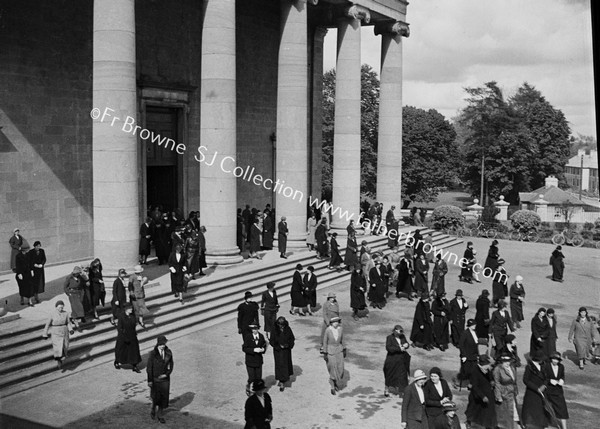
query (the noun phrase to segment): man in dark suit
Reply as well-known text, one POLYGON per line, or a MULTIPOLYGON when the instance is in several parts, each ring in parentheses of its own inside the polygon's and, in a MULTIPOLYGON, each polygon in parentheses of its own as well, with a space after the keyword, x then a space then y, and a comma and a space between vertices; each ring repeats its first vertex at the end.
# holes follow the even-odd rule
POLYGON ((246 427, 260 429, 268 429, 273 418, 272 401, 266 390, 265 382, 261 379, 253 382, 252 386, 253 394, 246 400, 245 407, 245 415, 246 427))
POLYGON ((386 302, 387 282, 386 284, 384 273, 381 264, 381 260, 377 259, 375 262, 375 267, 371 268, 369 272, 370 292, 369 296, 371 300, 371 305, 375 308, 382 309, 386 302))
POLYGON ((262 378, 263 355, 266 351, 267 347, 267 343, 264 336, 259 332, 259 328, 257 324, 251 324, 249 327, 252 332, 244 334, 242 349, 245 354, 245 360, 248 376, 246 391, 249 396, 252 393, 250 389, 251 383, 262 378))
POLYGON ((267 291, 263 292, 261 299, 260 310, 264 317, 264 330, 268 339, 270 335, 271 330, 275 327, 275 323, 279 307, 277 293, 275 289, 275 282, 267 282, 267 291))
MULTIPOLYGON (((463 381, 469 381, 471 372, 476 369, 479 355, 478 348, 478 339, 475 331, 476 323, 474 319, 469 319, 467 322, 467 328, 463 333, 460 340, 459 345, 461 364, 460 372, 459 374, 460 386, 462 387, 463 381)), ((455 379, 453 381, 454 387, 457 388, 458 384, 455 379)))
POLYGON ((465 299, 463 297, 463 291, 458 288, 455 294, 455 298, 450 301, 450 309, 449 313, 451 328, 451 340, 455 348, 459 346, 460 339, 465 328, 466 312, 469 306, 465 299))
POLYGON ((280 258, 287 259, 286 253, 287 247, 287 243, 288 229, 285 215, 283 216, 278 224, 278 249, 280 253, 280 258))
POLYGON ((420 369, 415 371, 414 376, 414 381, 405 389, 403 397, 401 419, 402 419, 401 426, 404 429, 428 429, 428 421, 425 409, 425 398, 423 390, 423 386, 427 379, 427 375, 420 369))
POLYGON ((163 416, 163 410, 168 407, 169 403, 170 383, 170 374, 172 373, 174 365, 172 351, 166 346, 167 338, 161 334, 157 339, 157 344, 154 349, 150 352, 147 363, 147 377, 148 385, 151 389, 152 408, 151 415, 152 419, 158 418, 159 422, 165 423, 163 416), (158 406, 158 413, 155 412, 158 406))
POLYGON ((238 316, 237 320, 238 324, 238 333, 243 336, 251 331, 250 326, 255 324, 258 325, 259 317, 258 318, 259 305, 255 302, 251 300, 252 296, 252 292, 246 291, 244 295, 244 302, 238 306, 238 316))

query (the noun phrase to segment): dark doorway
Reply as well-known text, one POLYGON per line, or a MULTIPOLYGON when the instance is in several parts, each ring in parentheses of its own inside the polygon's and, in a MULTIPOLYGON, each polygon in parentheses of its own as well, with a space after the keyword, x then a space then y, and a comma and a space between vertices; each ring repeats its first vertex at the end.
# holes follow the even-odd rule
MULTIPOLYGON (((164 212, 169 212, 178 207, 179 195, 178 154, 174 151, 164 147, 160 147, 149 139, 146 142, 146 165, 147 203, 149 207, 162 206, 164 212)), ((178 121, 178 108, 173 108, 146 106, 146 128, 155 134, 160 134, 161 138, 170 138, 179 144, 178 121)))

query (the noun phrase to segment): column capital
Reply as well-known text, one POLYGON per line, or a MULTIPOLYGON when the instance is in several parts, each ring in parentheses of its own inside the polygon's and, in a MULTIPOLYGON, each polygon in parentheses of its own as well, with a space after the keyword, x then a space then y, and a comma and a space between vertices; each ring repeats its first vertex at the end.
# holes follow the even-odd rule
POLYGON ((387 22, 377 23, 374 27, 374 31, 375 35, 388 34, 395 36, 400 35, 404 37, 409 37, 410 31, 409 24, 405 22, 401 21, 393 21, 391 22, 387 22))
POLYGON ((354 19, 360 20, 367 24, 369 23, 371 18, 370 11, 368 8, 358 5, 354 4, 354 5, 344 8, 344 16, 354 19))

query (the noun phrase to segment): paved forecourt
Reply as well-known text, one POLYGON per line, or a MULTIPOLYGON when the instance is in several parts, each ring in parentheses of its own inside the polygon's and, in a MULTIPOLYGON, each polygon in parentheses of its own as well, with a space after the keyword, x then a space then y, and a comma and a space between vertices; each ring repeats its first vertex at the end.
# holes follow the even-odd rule
MULTIPOLYGON (((326 367, 318 352, 321 311, 310 317, 290 316, 287 302, 283 304, 280 313, 288 319, 297 339, 293 354, 295 376, 291 387, 282 392, 270 388, 274 409, 273 428, 361 428, 370 427, 399 428, 401 403, 397 397, 385 398, 383 394, 383 363, 385 359, 385 338, 397 322, 409 333, 412 325, 414 302, 392 298, 384 310, 372 310, 368 318, 355 323, 350 316, 349 279, 337 285, 317 292, 321 304, 329 291, 337 291, 348 347, 348 356, 346 360, 347 384, 337 396, 330 395, 326 367)), ((598 316, 600 311, 600 250, 565 247, 565 283, 551 282, 548 261, 553 245, 500 240, 499 248, 512 281, 517 274, 523 275, 527 294, 525 305, 525 322, 516 335, 521 357, 529 351, 530 321, 539 306, 554 307, 558 320, 558 350, 563 352, 566 371, 565 393, 571 417, 569 427, 585 429, 596 427, 600 414, 597 405, 597 394, 600 381, 600 365, 589 365, 581 372, 573 361, 574 347, 566 341, 569 327, 580 306, 586 305, 591 315, 598 316)), ((109 362, 1 399, 1 412, 6 415, 1 427, 25 427, 108 428, 124 426, 151 427, 158 424, 149 419, 150 403, 145 374, 136 374, 129 370, 115 370, 109 362)), ((235 322, 231 321, 170 341, 168 345, 174 353, 175 367, 171 384, 171 405, 166 415, 166 427, 189 428, 242 428, 246 373, 241 345, 235 322)), ((445 378, 449 380, 458 369, 458 351, 452 346, 446 352, 409 349, 412 355, 411 372, 419 367, 428 372, 433 365, 441 368, 445 378)), ((470 308, 467 317, 474 317, 475 300, 483 287, 491 289, 491 278, 472 285, 458 282, 459 267, 450 265, 447 277, 448 298, 452 298, 457 287, 463 289, 470 308)), ((270 387, 275 384, 272 351, 268 349, 262 373, 270 387)), ((458 415, 463 422, 469 391, 452 391, 459 408, 458 415)), ((473 242, 483 264, 491 240, 475 238, 473 242)), ((524 390, 522 382, 523 368, 519 368, 518 374, 521 403, 524 390)), ((456 246, 449 250, 462 256, 463 248, 456 246)))

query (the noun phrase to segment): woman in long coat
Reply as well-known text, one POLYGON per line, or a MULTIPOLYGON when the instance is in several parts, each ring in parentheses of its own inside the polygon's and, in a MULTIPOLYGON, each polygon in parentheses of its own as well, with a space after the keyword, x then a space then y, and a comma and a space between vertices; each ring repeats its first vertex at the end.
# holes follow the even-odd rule
POLYGON ((314 250, 315 246, 315 233, 317 225, 317 220, 315 215, 313 211, 307 221, 307 233, 306 244, 309 249, 310 250, 314 250))
POLYGON ((152 219, 148 216, 140 227, 139 234, 140 238, 139 247, 140 263, 144 265, 147 261, 147 257, 150 255, 151 249, 151 244, 153 232, 151 227, 152 223, 152 219))
POLYGON ((558 338, 557 329, 557 319, 555 314, 555 310, 552 308, 548 308, 546 315, 548 321, 549 327, 549 334, 548 338, 546 342, 546 352, 547 356, 552 356, 556 351, 556 343, 558 338))
POLYGON ((429 264, 425 258, 425 254, 420 253, 415 263, 415 275, 414 288, 418 294, 422 294, 424 292, 428 292, 428 280, 429 264))
POLYGON ((120 369, 120 364, 132 365, 134 372, 141 373, 137 366, 142 361, 140 353, 136 330, 136 319, 131 306, 126 306, 124 311, 119 314, 117 325, 117 338, 115 348, 115 358, 114 365, 116 369, 120 369))
POLYGON ((569 415, 563 389, 565 374, 564 367, 561 362, 562 358, 560 352, 554 352, 550 357, 550 363, 545 365, 543 369, 548 382, 545 394, 553 409, 557 418, 561 421, 562 429, 567 429, 567 420, 569 419, 569 415))
POLYGON ((147 378, 148 384, 151 389, 152 408, 151 413, 152 420, 157 417, 160 423, 165 423, 163 416, 163 410, 168 407, 169 403, 170 385, 170 376, 174 367, 173 355, 170 349, 166 346, 167 340, 165 336, 161 335, 157 338, 157 344, 154 349, 150 352, 147 362, 147 378), (158 406, 158 413, 155 411, 158 406))
POLYGON ((492 284, 492 304, 495 306, 500 299, 505 299, 509 292, 508 289, 508 276, 506 270, 504 267, 505 260, 501 258, 497 260, 496 269, 493 273, 492 284))
POLYGON ((10 266, 13 271, 15 270, 15 259, 17 255, 21 252, 21 247, 25 247, 29 248, 29 245, 24 237, 20 235, 20 231, 19 228, 15 228, 13 232, 13 236, 11 236, 9 240, 9 244, 11 248, 10 266))
POLYGON ((445 297, 447 293, 444 292, 437 294, 431 306, 431 310, 433 315, 433 336, 436 344, 443 352, 448 348, 448 344, 450 340, 449 327, 449 314, 450 308, 448 300, 445 297))
POLYGON ((21 247, 21 252, 15 256, 15 277, 18 285, 21 305, 25 305, 25 299, 27 299, 29 306, 34 306, 33 300, 34 294, 35 296, 31 272, 32 272, 32 268, 30 258, 27 254, 28 250, 28 247, 21 247))
POLYGON ((74 321, 76 327, 78 328, 78 323, 75 319, 81 319, 83 323, 85 317, 85 313, 83 303, 85 285, 87 278, 83 276, 83 271, 81 267, 75 266, 71 274, 65 279, 64 286, 64 291, 69 299, 71 307, 71 317, 74 321))
POLYGON ((353 317, 355 321, 359 319, 367 306, 365 298, 365 292, 367 288, 367 284, 362 272, 361 264, 356 264, 351 275, 350 284, 350 305, 353 310, 353 317))
POLYGON ((251 224, 249 234, 249 242, 250 246, 249 247, 250 257, 260 259, 257 252, 260 250, 260 240, 262 233, 259 223, 258 219, 255 219, 253 223, 251 224))
POLYGON ((275 378, 278 382, 279 389, 283 392, 285 388, 285 385, 293 374, 292 351, 295 341, 294 335, 287 321, 283 316, 278 317, 274 327, 271 332, 269 342, 273 349, 275 368, 275 378))
POLYGON ((263 225, 262 238, 263 238, 262 247, 267 250, 271 250, 273 247, 274 227, 274 223, 269 213, 264 213, 263 225))
POLYGON ((421 347, 427 350, 431 350, 433 347, 433 336, 431 314, 429 300, 429 296, 427 293, 423 293, 415 308, 415 310, 410 338, 416 347, 421 347))
POLYGON ((187 236, 185 243, 186 266, 188 267, 188 272, 193 276, 200 271, 200 257, 199 242, 198 233, 188 225, 187 236))
POLYGON ((34 249, 28 252, 28 256, 30 257, 30 262, 33 272, 32 282, 35 301, 36 303, 40 302, 38 295, 45 292, 45 272, 44 267, 47 261, 44 249, 41 248, 41 241, 34 241, 34 249))
POLYGON ((138 318, 138 322, 143 329, 145 325, 143 321, 144 316, 149 313, 145 303, 145 294, 144 285, 148 283, 148 277, 142 277, 143 268, 140 264, 134 267, 134 274, 131 275, 129 279, 128 289, 131 302, 133 306, 133 313, 138 318))
POLYGON ((498 244, 499 244, 497 240, 493 240, 493 241, 489 249, 487 257, 484 266, 484 275, 485 273, 485 268, 489 268, 491 271, 491 273, 495 272, 498 266, 499 258, 499 253, 498 244))
POLYGON ((175 297, 178 297, 180 302, 183 303, 184 283, 184 276, 187 271, 185 256, 182 253, 183 247, 177 244, 174 251, 169 257, 168 264, 169 266, 172 291, 174 292, 175 297))
POLYGON ((580 307, 577 318, 572 322, 568 337, 569 342, 573 342, 575 346, 576 352, 579 359, 579 368, 583 370, 583 366, 591 356, 590 352, 593 342, 596 342, 600 341, 599 334, 594 322, 589 318, 586 307, 580 307))
POLYGON ((476 313, 475 317, 477 338, 488 338, 489 333, 490 311, 489 313, 490 307, 489 292, 487 289, 483 289, 481 294, 476 302, 476 313))
POLYGON ((391 334, 386 337, 386 348, 387 354, 383 368, 385 383, 384 395, 388 398, 390 390, 395 394, 402 396, 405 388, 408 386, 408 375, 410 371, 410 365, 411 357, 408 352, 409 344, 404 334, 403 328, 399 325, 396 325, 391 334))
POLYGON ((522 283, 523 277, 518 274, 515 278, 515 282, 511 285, 509 294, 510 300, 511 318, 515 324, 516 328, 520 328, 520 322, 524 321, 523 306, 523 302, 525 298, 525 292, 524 287, 522 283))
POLYGON ((445 293, 445 277, 448 271, 448 267, 446 262, 441 258, 441 254, 438 253, 436 256, 436 260, 434 264, 432 272, 432 276, 431 291, 437 294, 445 293))
POLYGON ((525 425, 531 425, 531 427, 540 427, 545 428, 549 422, 549 417, 544 408, 543 395, 545 395, 547 380, 546 376, 543 370, 543 366, 542 357, 538 355, 532 355, 531 360, 525 368, 523 379, 526 389, 523 401, 521 417, 522 417, 521 423, 525 425))
POLYGON ((43 338, 47 340, 49 333, 51 336, 54 358, 57 362, 58 368, 62 367, 62 363, 67 357, 69 345, 69 335, 73 333, 73 328, 70 319, 70 314, 64 310, 64 303, 62 300, 58 300, 55 305, 55 310, 48 319, 44 328, 43 338))
POLYGON ((550 264, 552 267, 552 280, 554 281, 563 282, 564 266, 565 266, 564 261, 565 257, 562 252, 562 248, 559 244, 552 253, 550 259, 550 264))
POLYGON ((400 293, 405 294, 408 299, 412 301, 414 292, 412 274, 413 276, 413 262, 411 254, 407 252, 405 252, 403 257, 400 261, 397 266, 398 274, 398 279, 396 291, 396 297, 400 297, 400 293))
POLYGON ((432 367, 429 372, 430 378, 424 385, 423 390, 426 408, 426 412, 430 428, 434 428, 437 417, 444 413, 443 408, 445 403, 452 400, 453 396, 448 383, 444 378, 443 380, 441 370, 437 367, 432 367))
POLYGON ((344 359, 346 356, 346 346, 342 327, 340 326, 341 318, 337 317, 332 317, 329 326, 325 331, 323 338, 323 354, 329 373, 330 391, 332 395, 336 395, 336 392, 340 389, 340 384, 344 377, 344 359))
POLYGON ((99 319, 97 308, 100 305, 104 306, 104 300, 106 295, 102 272, 103 267, 102 266, 100 259, 96 258, 91 262, 89 270, 89 277, 91 294, 91 298, 94 314, 94 319, 99 319))
POLYGON ((306 299, 304 293, 305 288, 303 278, 301 272, 303 270, 303 266, 301 264, 297 264, 295 271, 293 275, 292 283, 290 293, 291 301, 291 305, 290 314, 295 314, 296 310, 301 316, 305 316, 304 308, 305 308, 307 304, 306 299))
POLYGON ((517 400, 518 390, 516 378, 516 368, 512 365, 513 359, 509 354, 502 354, 498 360, 499 364, 493 369, 494 392, 496 403, 497 429, 516 429, 515 418, 517 411, 516 398, 517 400))
POLYGON ((550 329, 548 321, 546 317, 546 308, 540 307, 531 322, 530 356, 539 355, 543 362, 547 360, 547 341, 550 334, 550 329))
POLYGON ((483 355, 478 358, 478 365, 471 371, 469 380, 471 385, 471 389, 469 395, 467 408, 465 413, 468 422, 476 424, 487 429, 492 429, 496 427, 497 419, 494 401, 495 399, 492 384, 493 379, 490 367, 490 361, 488 355, 483 355))
POLYGON ((328 255, 327 229, 328 230, 327 224, 327 220, 324 216, 320 222, 315 231, 315 239, 317 250, 317 256, 320 258, 326 258, 328 255))
POLYGON ((350 270, 357 264, 360 262, 357 255, 358 249, 358 245, 356 241, 355 233, 353 232, 349 234, 347 241, 345 253, 344 258, 344 263, 347 269, 350 270))
POLYGON ((331 258, 329 263, 328 268, 332 269, 336 269, 340 270, 340 266, 343 261, 339 249, 339 245, 337 241, 337 232, 333 232, 331 235, 330 244, 331 254, 331 258))

